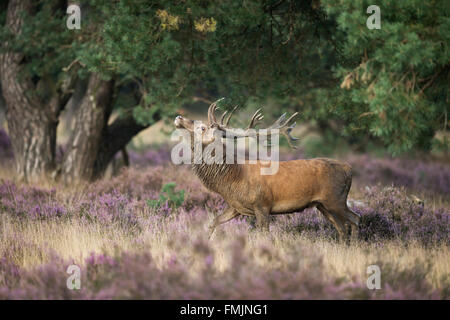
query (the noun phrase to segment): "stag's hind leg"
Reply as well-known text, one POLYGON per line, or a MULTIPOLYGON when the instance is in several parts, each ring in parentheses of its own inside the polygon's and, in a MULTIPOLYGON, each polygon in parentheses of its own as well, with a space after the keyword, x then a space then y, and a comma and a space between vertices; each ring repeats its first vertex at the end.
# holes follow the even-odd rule
POLYGON ((342 204, 329 209, 332 212, 336 214, 344 226, 345 234, 346 238, 348 236, 347 231, 348 230, 346 226, 350 226, 351 234, 349 240, 352 242, 356 241, 357 237, 358 229, 360 218, 360 216, 356 213, 352 211, 348 208, 346 203, 342 204))
POLYGON ((339 241, 343 241, 345 238, 345 233, 346 229, 345 228, 345 224, 339 216, 333 211, 328 210, 324 205, 319 203, 317 206, 318 210, 331 222, 336 229, 338 233, 339 239, 339 241))
POLYGON ((216 227, 233 219, 238 216, 239 216, 239 213, 233 208, 229 207, 221 214, 215 217, 214 219, 209 227, 209 234, 208 238, 210 239, 215 230, 216 227))
POLYGON ((346 214, 350 222, 351 228, 351 242, 353 242, 353 243, 357 240, 358 234, 358 230, 361 217, 360 215, 356 213, 351 210, 346 206, 346 214))

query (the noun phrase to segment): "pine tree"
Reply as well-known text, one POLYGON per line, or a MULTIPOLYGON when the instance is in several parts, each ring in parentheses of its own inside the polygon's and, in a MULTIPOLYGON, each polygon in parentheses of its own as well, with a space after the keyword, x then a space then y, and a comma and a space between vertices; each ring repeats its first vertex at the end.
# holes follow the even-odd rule
POLYGON ((247 97, 287 94, 309 71, 303 64, 303 57, 308 57, 310 46, 319 41, 325 17, 319 9, 312 8, 311 3, 246 1, 224 2, 184 1, 176 4, 171 1, 81 1, 81 30, 68 30, 65 24, 67 3, 63 1, 10 0, 2 13, 0 35, 1 42, 0 69, 2 87, 7 107, 6 117, 15 155, 18 177, 27 180, 36 178, 45 173, 62 176, 67 182, 98 177, 115 154, 125 146, 135 134, 162 118, 170 115, 186 101, 191 101, 194 92, 203 91, 211 101, 211 93, 228 95, 230 101, 242 101, 247 97), (75 117, 75 125, 62 164, 55 163, 56 130, 59 117, 73 91, 73 86, 81 79, 86 79, 88 88, 75 117), (122 115, 111 124, 107 124, 114 108, 122 115))

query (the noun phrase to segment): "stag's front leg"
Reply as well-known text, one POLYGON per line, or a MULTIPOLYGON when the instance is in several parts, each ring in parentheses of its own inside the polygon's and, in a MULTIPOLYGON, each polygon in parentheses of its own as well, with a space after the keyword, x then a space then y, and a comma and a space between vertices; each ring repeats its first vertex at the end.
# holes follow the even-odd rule
POLYGON ((260 231, 264 231, 268 232, 269 230, 269 218, 270 210, 266 208, 259 208, 255 209, 255 215, 257 223, 257 227, 260 231))
POLYGON ((209 234, 208 239, 210 239, 215 230, 216 227, 231 220, 239 215, 239 213, 234 209, 230 207, 226 208, 223 213, 218 216, 216 216, 209 227, 209 234))

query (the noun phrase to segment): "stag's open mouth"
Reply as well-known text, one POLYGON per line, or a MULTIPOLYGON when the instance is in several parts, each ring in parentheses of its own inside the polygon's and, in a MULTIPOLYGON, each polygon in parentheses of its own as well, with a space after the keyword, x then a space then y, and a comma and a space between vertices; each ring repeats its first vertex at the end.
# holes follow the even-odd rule
POLYGON ((194 127, 194 121, 185 118, 179 115, 175 118, 174 123, 175 127, 181 129, 179 128, 185 129, 189 129, 187 130, 193 131, 194 127))
POLYGON ((177 116, 174 121, 174 124, 176 128, 182 128, 181 120, 182 118, 181 116, 177 116))

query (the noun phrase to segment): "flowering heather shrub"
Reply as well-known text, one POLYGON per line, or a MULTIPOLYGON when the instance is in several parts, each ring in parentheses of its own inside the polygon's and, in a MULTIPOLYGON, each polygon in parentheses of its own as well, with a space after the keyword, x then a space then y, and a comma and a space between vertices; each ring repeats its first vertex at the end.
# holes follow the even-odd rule
POLYGON ((414 239, 418 240, 424 244, 438 243, 443 242, 450 246, 450 212, 444 209, 439 209, 433 210, 412 200, 408 197, 404 188, 384 187, 366 188, 365 195, 368 205, 354 210, 360 213, 362 217, 360 232, 360 237, 365 240, 374 241, 389 238, 399 238, 406 242, 414 239))
POLYGON ((0 260, 0 287, 15 287, 20 278, 20 267, 19 267, 9 259, 6 257, 1 257, 0 260))
MULTIPOLYGON (((433 210, 414 201, 408 197, 404 188, 386 187, 377 186, 372 188, 367 188, 365 192, 366 205, 350 208, 361 215, 361 220, 359 228, 359 239, 370 242, 374 242, 389 239, 399 239, 406 242, 416 240, 425 245, 436 243, 444 243, 450 246, 450 212, 443 208, 433 210)), ((309 209, 291 217, 277 217, 277 222, 284 231, 303 232, 311 235, 332 238, 337 238, 337 232, 327 220, 315 209, 309 209)))
MULTIPOLYGON (((82 289, 71 291, 66 288, 67 267, 75 261, 66 261, 55 255, 45 255, 47 263, 30 269, 20 267, 14 263, 23 252, 45 252, 45 248, 24 242, 18 234, 0 254, 0 298, 19 299, 86 299, 135 298, 158 299, 348 299, 415 299, 448 298, 445 289, 433 290, 424 277, 429 272, 427 266, 420 263, 401 273, 397 267, 381 262, 377 263, 383 270, 383 290, 368 291, 364 279, 337 279, 326 274, 321 257, 305 244, 285 247, 280 251, 272 239, 256 243, 250 251, 248 243, 255 235, 249 228, 249 218, 237 218, 217 230, 218 236, 226 239, 227 250, 223 250, 206 241, 204 228, 208 221, 207 211, 220 212, 224 207, 223 199, 207 191, 186 167, 159 167, 123 170, 119 176, 91 184, 83 190, 48 189, 17 185, 9 181, 0 181, 0 215, 18 216, 22 219, 80 219, 87 224, 95 222, 106 228, 120 227, 134 236, 133 251, 118 251, 114 254, 93 254, 80 264, 82 277, 82 289), (163 185, 170 181, 176 181, 176 190, 186 190, 186 200, 179 208, 163 207, 155 209, 147 207, 146 200, 157 198, 163 185), (151 250, 142 237, 170 237, 163 262, 150 255, 151 250), (224 254, 228 256, 227 264, 217 267, 217 262, 224 254), (227 235, 232 230, 232 236, 227 235)), ((375 187, 366 190, 364 206, 352 209, 362 214, 360 239, 372 243, 397 238, 406 244, 414 239, 426 244, 440 243, 449 244, 449 213, 443 209, 435 210, 417 204, 409 199, 404 189, 375 187)), ((270 228, 273 235, 293 233, 331 239, 337 236, 334 228, 313 208, 301 213, 274 217, 270 228)))
POLYGON ((176 168, 170 165, 165 167, 157 166, 144 169, 131 168, 129 169, 124 168, 119 175, 111 179, 100 180, 88 186, 87 193, 92 195, 108 193, 115 191, 126 195, 140 203, 145 204, 146 200, 159 198, 161 192, 161 188, 168 183, 176 181, 176 191, 185 190, 185 198, 182 207, 187 210, 191 210, 195 208, 202 208, 206 205, 210 208, 215 208, 218 210, 224 209, 224 201, 219 195, 209 192, 191 172, 188 166, 180 166, 176 168))
POLYGON ((355 155, 348 158, 347 160, 353 167, 355 179, 367 185, 375 185, 379 183, 388 184, 392 184, 396 186, 404 186, 411 190, 416 190, 432 192, 436 192, 444 194, 450 194, 450 165, 437 162, 428 162, 417 159, 395 158, 375 158, 368 155, 355 155))
MULTIPOLYGON (((102 299, 125 298, 168 299, 419 299, 450 298, 448 288, 432 289, 425 278, 430 275, 430 266, 420 261, 405 270, 396 265, 381 261, 375 263, 382 269, 382 290, 367 291, 365 280, 355 276, 345 280, 328 275, 321 256, 308 244, 276 246, 280 236, 288 238, 302 234, 308 239, 332 240, 337 238, 337 231, 316 209, 309 209, 297 214, 272 217, 268 239, 249 244, 258 233, 252 232, 253 219, 248 217, 236 218, 215 231, 219 244, 205 241, 209 212, 220 213, 226 205, 219 195, 207 191, 187 166, 173 166, 170 162, 170 150, 166 147, 144 156, 130 153, 131 162, 141 167, 123 169, 118 176, 89 184, 83 189, 46 188, 23 185, 7 180, 0 180, 0 220, 0 224, 12 217, 20 222, 43 223, 58 221, 75 222, 87 227, 93 226, 110 231, 116 236, 118 228, 133 239, 130 251, 110 250, 116 253, 94 253, 83 261, 64 260, 50 251, 46 244, 28 242, 14 229, 4 238, 0 253, 0 299, 102 299), (170 182, 176 182, 175 193, 185 189, 184 201, 178 208, 167 203, 156 208, 149 207, 146 201, 159 198, 163 186, 170 182), (82 290, 67 290, 67 265, 80 264, 82 277, 82 290), (47 264, 24 268, 18 266, 30 252, 36 252, 47 264), (155 244, 164 250, 163 254, 152 256, 155 244)), ((424 188, 437 192, 448 192, 450 180, 448 169, 444 165, 401 159, 397 161, 355 157, 349 160, 355 168, 356 178, 367 184, 393 182, 395 186, 366 188, 362 204, 351 207, 362 216, 359 236, 364 245, 375 243, 381 247, 390 239, 398 239, 402 246, 418 242, 428 248, 436 244, 450 246, 450 213, 448 209, 434 209, 411 200, 402 185, 416 190, 424 188)), ((11 150, 8 137, 0 129, 0 159, 12 157, 1 150, 11 150)), ((302 156, 286 154, 281 159, 288 160, 302 156)))
MULTIPOLYGON (((183 212, 202 213, 206 209, 215 212, 220 212, 226 207, 223 199, 218 195, 208 192, 194 176, 185 168, 181 168, 176 173, 170 168, 157 167, 147 169, 143 172, 136 169, 123 170, 119 176, 109 180, 102 180, 88 186, 86 190, 70 195, 58 194, 55 189, 49 190, 27 186, 19 187, 9 181, 1 181, 0 186, 0 212, 5 212, 15 216, 39 219, 67 216, 82 218, 108 224, 117 223, 123 226, 139 227, 145 219, 152 215, 166 216, 172 214, 183 214, 183 212), (170 181, 176 181, 176 191, 186 190, 185 200, 178 210, 167 203, 155 208, 148 207, 148 200, 159 199, 161 186, 170 181)), ((365 188, 365 205, 351 208, 362 215, 359 236, 361 240, 371 242, 386 239, 400 239, 404 241, 416 240, 426 245, 434 243, 443 243, 450 244, 450 212, 442 208, 433 210, 411 200, 403 188, 386 187, 365 188)), ((316 237, 336 238, 337 234, 333 226, 315 209, 308 209, 298 214, 273 217, 272 228, 285 232, 304 233, 316 237)), ((246 219, 251 224, 252 219, 246 219)))
POLYGON ((0 180, 0 213, 5 212, 20 217, 25 217, 33 219, 39 219, 64 216, 67 212, 66 208, 59 203, 56 197, 56 190, 54 189, 48 190, 40 188, 27 186, 23 187, 18 187, 10 181, 6 181, 0 180))
POLYGON ((138 152, 133 150, 128 151, 130 163, 135 166, 144 167, 142 166, 156 165, 158 166, 168 164, 166 163, 171 163, 171 149, 168 145, 164 145, 157 148, 153 148, 143 151, 138 152))
POLYGON ((73 209, 73 215, 88 219, 97 221, 107 225, 116 222, 120 225, 132 227, 135 226, 139 226, 139 219, 136 212, 139 210, 140 204, 137 200, 131 199, 126 195, 121 194, 115 190, 110 193, 96 194, 90 193, 83 199, 73 204, 72 211, 73 209))
POLYGON ((449 299, 449 293, 448 288, 444 288, 441 290, 432 290, 427 282, 424 280, 430 271, 430 263, 416 263, 406 270, 401 270, 392 264, 387 264, 377 263, 383 271, 383 295, 375 298, 380 299, 396 300, 405 299, 411 300, 430 299, 449 299))
MULTIPOLYGON (((275 247, 265 244, 260 245, 249 255, 245 238, 240 235, 229 243, 229 264, 223 271, 215 267, 215 258, 218 252, 203 239, 194 240, 188 258, 172 252, 164 265, 159 266, 149 253, 138 253, 124 252, 111 256, 104 254, 91 254, 81 266, 81 290, 68 290, 66 286, 67 274, 67 267, 75 262, 64 261, 54 254, 49 263, 30 270, 22 270, 6 259, 0 260, 0 299, 433 299, 446 298, 445 290, 434 290, 424 279, 425 267, 419 264, 400 273, 393 266, 380 264, 383 271, 383 290, 368 290, 364 281, 356 278, 346 281, 328 276, 324 272, 321 258, 316 255, 307 247, 290 247, 282 267, 269 267, 258 262, 262 259, 273 261, 280 259, 279 252, 275 247), (299 256, 303 257, 301 262, 297 260, 299 256)), ((178 243, 183 239, 174 239, 178 243)))
POLYGON ((110 193, 114 191, 128 196, 137 200, 146 199, 155 195, 158 193, 163 185, 163 178, 165 174, 162 167, 159 166, 153 167, 149 170, 128 169, 124 168, 120 173, 120 174, 110 179, 105 179, 99 180, 91 184, 87 188, 87 192, 94 195, 99 194, 110 193))

